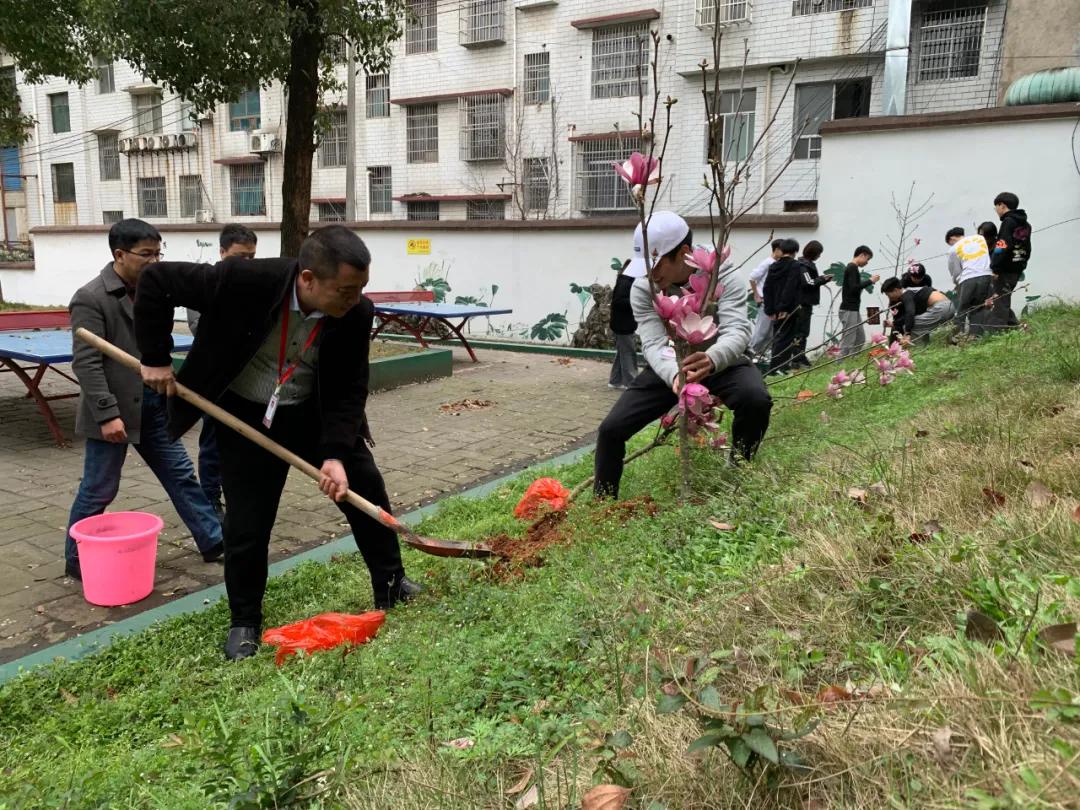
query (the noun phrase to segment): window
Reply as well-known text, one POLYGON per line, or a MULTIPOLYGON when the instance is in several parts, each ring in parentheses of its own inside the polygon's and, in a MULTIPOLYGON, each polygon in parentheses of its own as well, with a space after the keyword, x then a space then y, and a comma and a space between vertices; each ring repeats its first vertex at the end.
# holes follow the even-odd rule
POLYGON ((230 131, 247 131, 259 129, 261 125, 260 108, 260 95, 259 88, 257 87, 241 94, 237 101, 229 104, 230 131))
POLYGON ((99 167, 100 180, 104 181, 121 179, 120 159, 118 145, 118 136, 116 132, 98 133, 99 167))
MULTIPOLYGON (((745 89, 722 91, 716 109, 716 117, 712 124, 707 126, 706 139, 706 159, 721 159, 726 162, 741 161, 746 159, 754 143, 755 125, 756 89, 745 89)), ((710 115, 713 107, 713 97, 710 93, 709 101, 710 115)))
POLYGON ((795 159, 819 159, 821 154, 821 139, 819 132, 821 124, 829 120, 869 116, 871 81, 869 77, 840 83, 796 85, 795 112, 794 132, 796 139, 794 155, 795 159))
POLYGON ((179 180, 180 206, 181 210, 180 216, 184 218, 194 218, 197 212, 202 206, 202 188, 200 175, 180 175, 179 180))
POLYGON ((53 198, 53 203, 76 203, 76 193, 73 163, 52 164, 53 198))
POLYGON ((347 161, 347 119, 346 110, 333 110, 329 112, 330 121, 328 130, 323 133, 319 148, 319 163, 321 168, 345 166, 347 161))
POLYGON ((407 106, 407 125, 406 129, 407 141, 407 162, 412 163, 438 163, 438 108, 436 104, 424 104, 407 106))
POLYGON ((98 55, 95 59, 95 64, 98 76, 98 94, 107 94, 115 92, 115 81, 114 64, 111 58, 106 56, 98 55))
POLYGON ((595 29, 593 34, 591 84, 593 99, 635 96, 639 94, 639 85, 643 92, 648 83, 648 23, 636 23, 627 25, 595 29))
POLYGON ((709 27, 718 23, 722 25, 738 22, 748 22, 752 4, 750 0, 697 0, 696 9, 696 26, 701 27, 709 27))
POLYGON ((974 6, 968 1, 961 3, 936 3, 924 12, 919 29, 918 81, 934 81, 978 76, 982 40, 986 11, 986 5, 974 6))
POLYGON ((406 54, 410 54, 430 52, 437 50, 437 33, 438 13, 436 0, 406 0, 406 28, 405 32, 406 46, 406 54))
POLYGON ((533 211, 546 212, 548 208, 550 192, 549 165, 549 159, 543 158, 526 158, 523 163, 523 203, 526 211, 533 211))
POLYGON ((366 118, 390 117, 390 95, 389 73, 366 75, 366 118))
POLYGON ((168 217, 167 202, 166 181, 165 177, 151 177, 147 178, 138 178, 137 184, 139 211, 139 218, 168 217))
POLYGON ((264 187, 264 166, 262 162, 236 165, 230 166, 230 185, 231 211, 233 216, 254 216, 265 215, 266 211, 264 187))
POLYGON ((783 209, 784 213, 816 213, 818 210, 818 202, 815 198, 814 200, 784 200, 783 205, 783 209))
POLYGON ((835 12, 873 6, 874 0, 793 0, 792 16, 797 16, 835 12))
POLYGON ((438 201, 409 201, 406 203, 407 211, 407 219, 410 221, 435 221, 440 219, 439 205, 438 201))
POLYGON ((580 194, 579 207, 582 212, 593 214, 614 214, 633 211, 634 205, 627 186, 612 169, 612 163, 621 163, 627 160, 634 151, 640 151, 642 147, 641 139, 637 137, 625 138, 614 137, 601 140, 583 141, 578 144, 579 160, 580 194))
POLYGON ((111 225, 121 221, 124 217, 124 212, 121 210, 103 210, 102 215, 103 225, 111 225))
POLYGON ((545 51, 525 55, 524 68, 524 104, 540 104, 550 100, 550 53, 545 51))
POLYGON ((367 169, 369 180, 369 213, 392 213, 392 175, 390 166, 374 166, 367 169))
POLYGON ((317 204, 317 214, 319 222, 345 222, 345 208, 344 203, 332 202, 321 202, 317 204))
POLYGON ((333 35, 327 38, 325 46, 330 60, 335 64, 343 64, 347 63, 348 56, 347 49, 347 43, 344 37, 333 35))
POLYGON ((180 103, 180 123, 182 132, 190 132, 196 129, 197 123, 197 115, 194 104, 188 101, 182 100, 180 103))
POLYGON ((501 220, 505 219, 505 201, 478 200, 471 200, 466 202, 466 220, 501 220))
POLYGON ((483 94, 459 99, 460 125, 460 156, 462 160, 469 161, 498 160, 504 158, 504 96, 497 94, 483 94))
POLYGON ((135 127, 137 135, 147 135, 160 132, 162 128, 162 95, 158 92, 138 94, 133 97, 133 102, 135 117, 135 127))
POLYGON ((460 30, 459 43, 465 46, 504 42, 504 10, 505 0, 463 0, 460 6, 460 30))
POLYGON ((71 131, 70 120, 69 98, 67 91, 62 93, 49 94, 52 130, 53 133, 62 133, 71 131))

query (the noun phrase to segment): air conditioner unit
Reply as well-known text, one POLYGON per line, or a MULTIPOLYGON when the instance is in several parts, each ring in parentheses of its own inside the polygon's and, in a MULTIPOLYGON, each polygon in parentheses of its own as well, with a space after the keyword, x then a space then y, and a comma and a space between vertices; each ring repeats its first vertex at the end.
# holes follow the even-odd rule
POLYGON ((282 147, 281 139, 275 134, 270 132, 258 132, 249 134, 249 150, 251 153, 262 154, 274 152, 280 152, 282 147))
POLYGON ((197 223, 214 223, 214 215, 212 210, 206 209, 197 209, 195 213, 195 218, 197 223))
POLYGON ((176 136, 176 147, 180 149, 190 149, 196 147, 198 143, 198 135, 192 132, 183 133, 176 136))
POLYGON ((166 135, 159 135, 152 138, 154 150, 159 151, 170 149, 170 136, 166 135))
POLYGON ((147 151, 153 149, 154 136, 141 136, 134 139, 134 146, 133 151, 147 151))
POLYGON ((126 153, 131 151, 131 138, 122 138, 118 140, 118 151, 121 153, 126 153))

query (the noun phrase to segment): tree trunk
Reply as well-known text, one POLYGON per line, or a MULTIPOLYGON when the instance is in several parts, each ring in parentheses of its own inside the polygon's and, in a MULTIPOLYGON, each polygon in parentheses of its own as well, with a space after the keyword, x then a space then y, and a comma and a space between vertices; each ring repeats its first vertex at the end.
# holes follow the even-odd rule
POLYGON ((287 119, 283 165, 282 194, 283 208, 280 228, 282 256, 296 257, 309 229, 312 170, 314 151, 314 130, 319 98, 319 57, 325 45, 318 0, 289 0, 289 6, 294 15, 291 43, 291 66, 286 84, 287 100, 287 119))

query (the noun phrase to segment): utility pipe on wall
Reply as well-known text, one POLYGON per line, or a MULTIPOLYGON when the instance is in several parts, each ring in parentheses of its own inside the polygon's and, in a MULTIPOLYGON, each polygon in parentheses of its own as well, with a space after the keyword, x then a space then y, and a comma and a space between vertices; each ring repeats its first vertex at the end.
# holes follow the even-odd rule
POLYGON ((912 0, 889 0, 889 12, 886 39, 885 54, 883 115, 904 115, 906 111, 906 99, 908 64, 910 49, 910 29, 912 6, 912 0))

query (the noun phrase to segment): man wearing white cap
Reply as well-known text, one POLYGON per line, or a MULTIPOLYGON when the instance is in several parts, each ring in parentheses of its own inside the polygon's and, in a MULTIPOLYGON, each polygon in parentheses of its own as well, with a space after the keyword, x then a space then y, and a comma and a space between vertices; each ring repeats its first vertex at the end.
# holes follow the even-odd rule
MULTIPOLYGON (((596 449, 594 490, 597 496, 618 496, 626 442, 640 430, 664 414, 677 403, 679 369, 666 325, 654 308, 652 292, 648 278, 640 223, 634 235, 633 260, 623 273, 635 278, 631 293, 631 301, 647 366, 633 381, 600 425, 596 449)), ((722 276, 716 315, 718 331, 713 340, 684 359, 687 382, 701 382, 733 413, 732 436, 733 452, 745 460, 752 457, 768 427, 772 402, 758 369, 752 365, 747 352, 751 330, 746 314, 746 284, 736 273, 722 276)), ((665 294, 680 294, 694 269, 684 262, 692 247, 692 232, 685 220, 670 211, 655 211, 647 224, 653 283, 665 294)))

